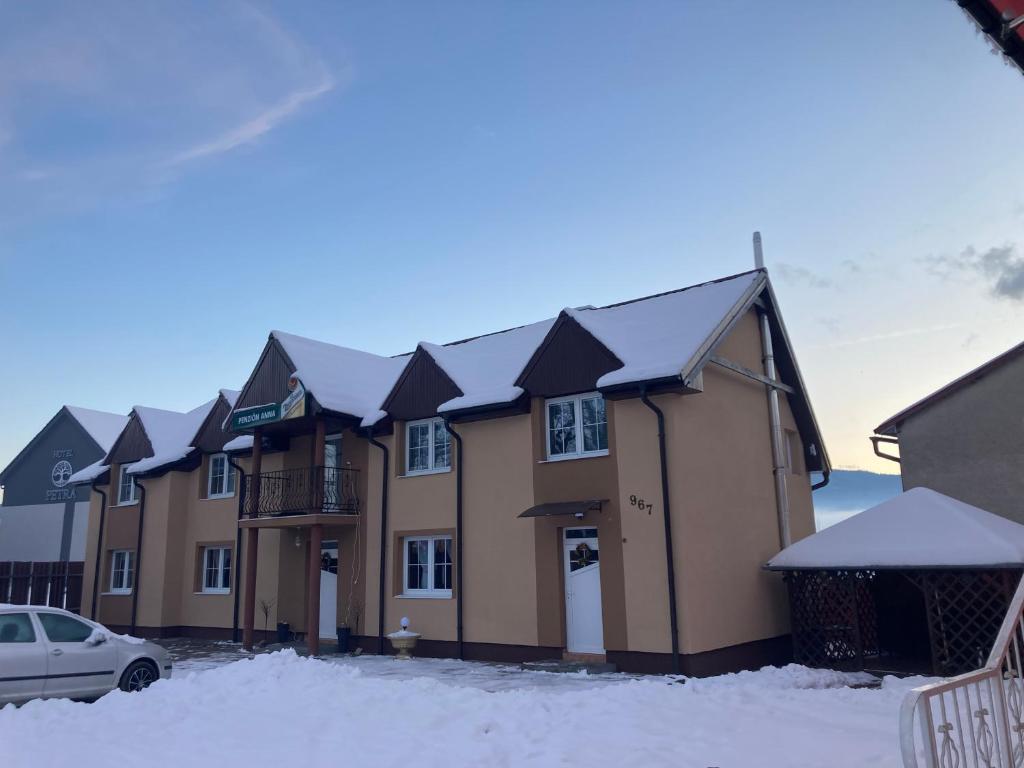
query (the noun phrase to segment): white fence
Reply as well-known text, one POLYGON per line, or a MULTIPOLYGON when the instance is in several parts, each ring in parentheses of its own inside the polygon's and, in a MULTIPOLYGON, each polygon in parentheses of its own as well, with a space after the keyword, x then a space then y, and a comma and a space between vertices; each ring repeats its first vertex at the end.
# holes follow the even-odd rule
POLYGON ((1017 768, 1024 765, 1024 677, 1021 672, 1024 652, 1024 578, 1017 588, 986 664, 982 669, 911 690, 904 699, 900 714, 900 734, 902 758, 905 768, 917 768, 921 757, 926 768, 1017 768))

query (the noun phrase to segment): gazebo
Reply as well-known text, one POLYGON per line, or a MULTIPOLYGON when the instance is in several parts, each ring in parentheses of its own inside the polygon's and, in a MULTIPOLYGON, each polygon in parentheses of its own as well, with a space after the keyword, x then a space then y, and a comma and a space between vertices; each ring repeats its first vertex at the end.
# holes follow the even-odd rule
POLYGON ((950 676, 981 667, 990 650, 1024 567, 1024 526, 926 488, 915 488, 789 546, 769 561, 766 569, 782 572, 788 587, 795 661, 807 666, 898 673, 920 673, 950 676))

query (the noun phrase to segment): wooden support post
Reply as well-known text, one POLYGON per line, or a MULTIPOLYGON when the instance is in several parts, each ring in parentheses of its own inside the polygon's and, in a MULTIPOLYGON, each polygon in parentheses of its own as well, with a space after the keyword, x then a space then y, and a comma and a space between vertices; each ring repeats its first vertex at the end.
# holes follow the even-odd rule
POLYGON ((324 488, 328 480, 324 466, 326 449, 326 422, 322 416, 317 416, 315 423, 315 432, 313 446, 312 467, 310 473, 310 481, 312 485, 312 513, 318 513, 322 511, 324 502, 324 488))
MULTIPOLYGON (((258 528, 247 528, 245 555, 245 590, 243 628, 243 647, 251 651, 254 646, 254 636, 258 543, 258 528)), ((260 479, 262 456, 262 429, 255 428, 252 455, 250 506, 252 517, 258 516, 260 500, 260 479)))
POLYGON ((319 655, 320 592, 322 528, 321 524, 310 526, 308 566, 308 581, 307 640, 307 646, 311 655, 319 655))

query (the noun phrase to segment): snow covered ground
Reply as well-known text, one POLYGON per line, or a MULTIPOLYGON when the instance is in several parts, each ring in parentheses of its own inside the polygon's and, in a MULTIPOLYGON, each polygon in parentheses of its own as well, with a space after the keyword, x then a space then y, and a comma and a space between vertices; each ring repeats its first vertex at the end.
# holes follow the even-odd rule
POLYGON ((898 766, 896 715, 903 692, 920 681, 885 680, 881 689, 846 688, 858 677, 794 666, 681 682, 664 677, 560 675, 478 663, 417 659, 408 662, 376 657, 327 660, 307 659, 287 650, 232 662, 234 650, 177 666, 174 677, 138 694, 113 693, 91 704, 58 700, 33 702, 0 710, 0 766, 176 766, 202 764, 224 766, 338 765, 409 766, 700 766, 898 766))

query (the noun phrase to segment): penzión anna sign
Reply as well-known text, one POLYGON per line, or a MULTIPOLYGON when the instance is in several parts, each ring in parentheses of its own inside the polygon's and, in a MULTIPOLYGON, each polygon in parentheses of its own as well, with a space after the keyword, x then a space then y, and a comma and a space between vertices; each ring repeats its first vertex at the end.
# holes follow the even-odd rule
POLYGON ((288 384, 291 393, 280 403, 274 403, 256 406, 235 410, 231 415, 230 430, 235 432, 248 430, 259 426, 304 416, 306 412, 306 392, 300 380, 295 377, 290 377, 288 384))

